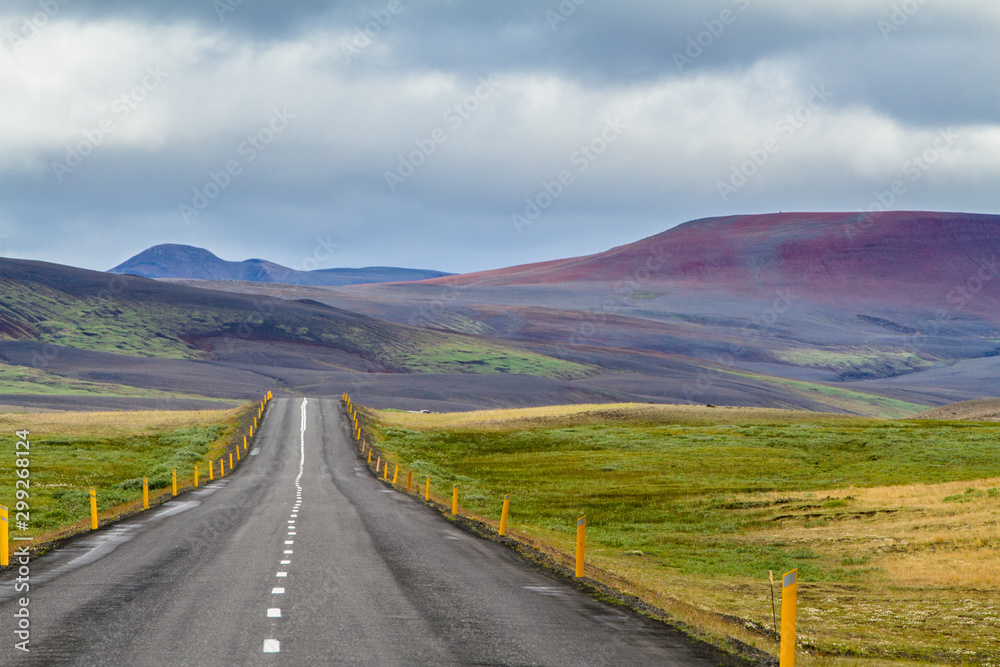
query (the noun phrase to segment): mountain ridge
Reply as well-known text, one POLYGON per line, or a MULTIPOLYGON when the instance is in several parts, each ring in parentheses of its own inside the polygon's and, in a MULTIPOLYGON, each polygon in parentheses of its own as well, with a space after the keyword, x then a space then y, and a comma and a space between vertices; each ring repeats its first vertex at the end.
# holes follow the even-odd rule
POLYGON ((259 258, 252 258, 238 262, 223 260, 207 249, 189 245, 168 243, 155 245, 137 254, 111 269, 106 273, 134 275, 155 279, 231 280, 317 286, 339 286, 388 282, 403 282, 444 277, 453 275, 442 271, 389 267, 339 268, 301 271, 259 258))

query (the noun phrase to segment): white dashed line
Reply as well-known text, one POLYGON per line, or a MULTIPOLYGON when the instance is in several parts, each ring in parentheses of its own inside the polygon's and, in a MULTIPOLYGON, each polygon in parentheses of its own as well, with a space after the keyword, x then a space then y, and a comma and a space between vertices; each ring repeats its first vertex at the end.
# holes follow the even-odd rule
POLYGON ((267 618, 281 618, 281 608, 269 608, 267 611, 267 618))
POLYGON ((275 639, 265 639, 263 643, 263 653, 276 653, 280 652, 280 644, 279 640, 275 639))
POLYGON ((287 540, 283 543, 286 545, 290 545, 294 544, 294 540, 287 540))
POLYGON ((284 554, 293 554, 293 551, 291 550, 284 550, 284 554))
POLYGON ((289 560, 281 560, 279 564, 282 565, 286 565, 290 564, 291 561, 289 560))
POLYGON ((275 576, 281 578, 287 577, 288 572, 282 571, 278 571, 275 576))
POLYGON ((272 594, 284 594, 285 592, 285 588, 281 587, 274 587, 272 590, 272 594))

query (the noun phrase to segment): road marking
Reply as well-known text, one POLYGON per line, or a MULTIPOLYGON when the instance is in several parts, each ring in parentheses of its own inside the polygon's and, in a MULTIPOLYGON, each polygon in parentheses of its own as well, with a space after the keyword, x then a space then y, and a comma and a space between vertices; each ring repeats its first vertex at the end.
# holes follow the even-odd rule
POLYGON ((291 550, 284 550, 284 554, 291 554, 294 552, 291 550))
POLYGON ((296 536, 296 532, 294 531, 289 531, 287 534, 290 536, 296 536))
POLYGON ((263 653, 276 653, 280 652, 280 644, 279 640, 275 639, 265 639, 263 643, 263 653))
POLYGON ((267 618, 281 618, 281 608, 267 608, 267 618))
POLYGON ((251 456, 255 456, 259 454, 259 447, 255 447, 250 453, 251 456))
POLYGON ((286 560, 288 559, 284 560, 281 560, 279 564, 284 565, 290 564, 290 560, 286 560))
POLYGON ((523 585, 523 589, 538 593, 545 596, 557 597, 561 597, 565 596, 565 591, 559 587, 540 585, 523 585))
POLYGON ((288 572, 283 571, 279 571, 276 573, 276 577, 282 578, 287 577, 288 572))
POLYGON ((290 545, 294 544, 294 540, 287 540, 283 543, 286 545, 290 545))
POLYGON ((285 592, 285 588, 281 587, 274 587, 272 590, 272 594, 284 594, 285 592))

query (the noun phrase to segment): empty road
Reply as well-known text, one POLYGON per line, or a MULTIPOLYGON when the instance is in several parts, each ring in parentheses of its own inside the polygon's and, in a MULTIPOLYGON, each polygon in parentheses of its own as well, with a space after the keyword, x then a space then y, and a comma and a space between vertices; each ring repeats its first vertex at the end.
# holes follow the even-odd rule
POLYGON ((525 562, 503 546, 465 534, 418 500, 389 489, 366 473, 350 440, 338 401, 323 399, 274 399, 249 459, 233 474, 133 518, 76 539, 31 563, 30 592, 14 594, 12 571, 0 577, 0 665, 328 665, 719 665, 719 655, 672 633, 656 623, 593 600, 525 562), (30 653, 14 649, 17 597, 30 597, 30 653))

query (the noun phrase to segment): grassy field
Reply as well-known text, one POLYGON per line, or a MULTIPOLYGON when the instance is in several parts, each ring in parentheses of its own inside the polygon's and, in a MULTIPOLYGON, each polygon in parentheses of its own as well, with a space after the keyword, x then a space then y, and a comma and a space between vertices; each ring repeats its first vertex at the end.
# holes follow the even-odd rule
POLYGON ((373 437, 400 463, 432 478, 440 494, 458 482, 463 507, 477 515, 497 521, 503 493, 513 494, 511 525, 528 539, 572 554, 576 517, 588 516, 588 560, 607 580, 658 605, 704 633, 732 636, 776 654, 768 574, 799 568, 800 665, 889 664, 1000 664, 1000 457, 996 456, 1000 425, 962 422, 895 421, 788 411, 681 406, 583 406, 426 415, 389 411, 369 411, 373 437))
POLYGON ((170 487, 172 469, 177 468, 179 485, 191 484, 194 464, 201 462, 202 474, 207 477, 206 457, 220 453, 247 407, 227 411, 75 413, 0 413, 0 455, 6 463, 0 466, 0 503, 11 509, 11 536, 34 536, 37 541, 45 541, 89 519, 89 486, 98 487, 98 508, 103 517, 114 508, 141 500, 143 475, 149 478, 151 491, 170 487), (16 431, 30 431, 30 510, 29 531, 15 530, 15 460, 16 431))

